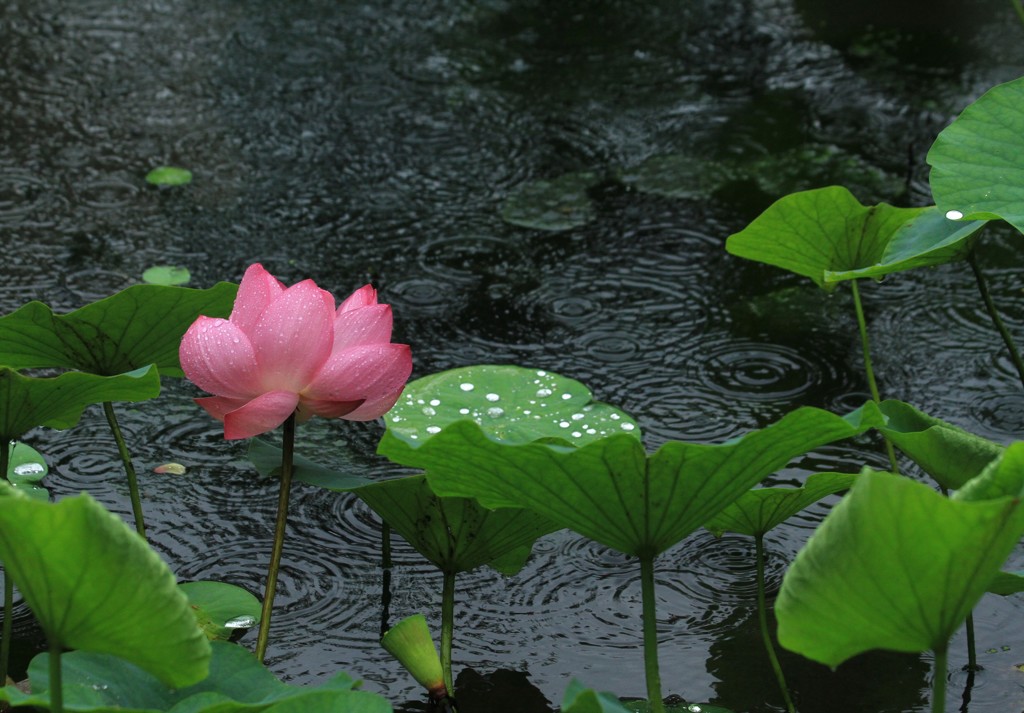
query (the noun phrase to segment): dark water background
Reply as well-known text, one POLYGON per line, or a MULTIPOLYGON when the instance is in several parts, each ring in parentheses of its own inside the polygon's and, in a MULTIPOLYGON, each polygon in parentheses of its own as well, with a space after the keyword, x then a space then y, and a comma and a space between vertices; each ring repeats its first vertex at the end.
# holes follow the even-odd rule
MULTIPOLYGON (((376 2, 6 0, 0 6, 0 311, 37 298, 66 311, 133 284, 151 264, 185 264, 199 287, 239 276, 255 260, 289 283, 309 276, 340 296, 371 280, 396 310, 396 339, 413 345, 416 376, 473 363, 520 363, 571 376, 639 418, 649 450, 671 439, 716 442, 764 425, 801 404, 847 412, 867 398, 849 292, 827 296, 805 280, 730 257, 723 242, 784 192, 845 182, 864 203, 928 204, 926 148, 954 115, 988 87, 1024 74, 1024 31, 1007 2, 814 2, 807 0, 376 2), (589 222, 557 233, 513 225, 501 218, 504 202, 526 183, 583 171, 593 174, 574 206, 589 222), (196 180, 183 189, 154 190, 142 178, 164 163, 191 168, 196 180)), ((513 579, 483 570, 460 576, 454 657, 465 711, 535 711, 557 705, 570 676, 622 695, 644 695, 638 566, 618 554, 564 532, 541 539, 528 566, 513 579)), ((210 577, 261 591, 276 499, 273 484, 256 479, 240 444, 223 442, 220 427, 191 403, 192 386, 168 380, 161 399, 120 411, 140 469, 151 540, 184 581, 210 577), (152 475, 151 467, 171 460, 190 466, 184 477, 152 475)), ((376 518, 361 502, 299 485, 294 496, 268 664, 287 681, 311 684, 342 668, 397 702, 420 698, 416 687, 379 646, 381 572, 376 518)), ((898 275, 863 288, 881 391, 988 437, 1008 443, 1024 429, 1024 395, 963 264, 898 275)), ((666 692, 758 713, 783 709, 757 634, 752 540, 696 533, 657 561, 662 674, 666 692)), ((925 711, 929 657, 871 653, 842 666, 836 674, 787 653, 782 656, 802 713, 925 711)), ((117 513, 131 512, 114 445, 98 410, 71 432, 30 434, 53 466, 48 485, 58 498, 86 488, 117 513)), ((973 713, 1024 710, 1024 605, 988 595, 975 613, 982 671, 971 694, 973 713)), ((374 455, 380 425, 314 422, 299 432, 299 453, 378 477, 402 473, 374 455)), ((992 229, 979 257, 1012 330, 1024 339, 1021 238, 992 229)), ((441 575, 397 542, 392 619, 422 611, 438 627, 441 575)), ((823 448, 770 479, 795 485, 811 471, 885 465, 875 442, 823 448)), ((770 588, 828 507, 819 504, 768 536, 770 588)), ((963 635, 951 645, 950 710, 961 706, 963 635)))

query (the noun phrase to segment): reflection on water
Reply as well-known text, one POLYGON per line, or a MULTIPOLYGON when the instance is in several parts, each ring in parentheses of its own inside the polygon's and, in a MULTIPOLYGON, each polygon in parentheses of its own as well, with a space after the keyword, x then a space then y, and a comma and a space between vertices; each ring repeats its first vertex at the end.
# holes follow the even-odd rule
MULTIPOLYGON (((637 417, 651 450, 668 440, 722 440, 767 423, 800 404, 850 411, 866 399, 851 303, 845 287, 830 296, 797 278, 725 255, 723 241, 783 192, 845 182, 862 202, 928 203, 924 152, 952 116, 987 87, 1024 73, 1024 43, 1006 2, 931 3, 910 22, 889 3, 839 5, 809 0, 548 2, 536 0, 248 2, 14 0, 0 14, 0 311, 40 298, 62 312, 132 284, 153 264, 187 265, 198 287, 233 278, 258 259, 288 284, 306 277, 343 294, 370 280, 395 307, 397 340, 413 344, 416 376, 467 364, 517 362, 576 378, 637 417), (147 186, 143 176, 159 164, 189 168, 193 184, 166 191, 147 186)), ((637 563, 562 531, 539 540, 529 565, 513 579, 485 570, 459 575, 455 656, 467 702, 490 691, 539 711, 558 703, 569 677, 625 695, 643 695, 637 563)), ((154 544, 183 578, 212 577, 260 591, 276 494, 246 463, 243 444, 223 442, 220 428, 191 404, 192 387, 167 380, 161 400, 124 408, 123 425, 133 444, 154 544), (153 466, 172 461, 187 466, 185 476, 151 474, 153 466)), ((358 500, 298 485, 268 661, 287 680, 310 683, 343 668, 397 701, 418 697, 417 688, 378 645, 381 585, 378 522, 358 500)), ((992 438, 1009 442, 1024 430, 1024 396, 962 264, 890 277, 862 288, 882 391, 992 438)), ((659 559, 659 621, 665 691, 746 711, 776 711, 775 687, 756 634, 751 543, 697 533, 659 559)), ((927 657, 870 654, 829 673, 792 655, 783 655, 802 712, 922 711, 927 657)), ((51 462, 50 488, 60 497, 86 487, 117 513, 131 512, 114 448, 98 413, 88 412, 82 427, 66 434, 38 432, 31 439, 51 462)), ((1002 649, 1024 641, 1019 604, 1012 599, 984 602, 978 613, 980 648, 994 648, 973 693, 973 713, 999 713, 1022 706, 1002 649)), ((380 425, 313 422, 299 430, 299 453, 377 477, 403 473, 374 455, 380 425)), ((981 246, 980 261, 1013 330, 1024 324, 1019 237, 992 229, 981 246)), ((439 621, 440 576, 403 543, 395 542, 392 620, 420 611, 439 621)), ((823 449, 773 477, 777 484, 797 484, 811 471, 885 464, 877 443, 868 439, 823 449)), ((828 508, 819 504, 768 536, 770 587, 828 508)))

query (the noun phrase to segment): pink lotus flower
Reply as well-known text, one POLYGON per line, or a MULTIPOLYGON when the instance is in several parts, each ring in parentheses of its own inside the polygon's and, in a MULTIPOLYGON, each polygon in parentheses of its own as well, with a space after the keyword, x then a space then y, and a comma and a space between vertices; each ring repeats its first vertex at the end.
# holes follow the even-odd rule
POLYGON ((183 337, 179 352, 182 368, 189 380, 214 396, 195 399, 210 415, 223 422, 225 439, 248 438, 276 428, 295 412, 300 423, 315 415, 352 420, 373 420, 386 412, 397 402, 412 369, 409 345, 391 343, 392 313, 389 305, 377 303, 376 292, 369 284, 354 292, 335 309, 334 297, 308 279, 287 288, 259 264, 252 264, 244 274, 229 320, 199 316, 183 337))

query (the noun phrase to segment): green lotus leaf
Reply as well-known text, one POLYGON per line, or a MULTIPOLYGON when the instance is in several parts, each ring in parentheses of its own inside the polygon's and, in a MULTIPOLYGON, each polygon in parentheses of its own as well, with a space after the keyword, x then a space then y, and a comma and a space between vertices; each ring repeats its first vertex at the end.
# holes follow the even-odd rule
POLYGON ((424 476, 411 476, 378 482, 353 490, 362 499, 423 556, 440 569, 447 572, 468 571, 497 560, 496 568, 506 574, 512 574, 523 566, 534 541, 539 537, 559 529, 558 525, 533 512, 507 508, 488 510, 471 499, 455 497, 440 497, 434 494, 424 476), (502 559, 511 554, 512 560, 502 559))
POLYGON ((262 602, 247 590, 232 584, 214 581, 199 581, 180 584, 179 588, 186 596, 201 629, 210 640, 227 640, 240 629, 254 628, 259 622, 262 614, 262 602))
POLYGON ((629 713, 629 711, 616 696, 610 693, 597 691, 587 688, 576 679, 572 679, 566 689, 560 709, 561 713, 629 713))
POLYGON ((965 483, 952 496, 955 501, 975 501, 997 499, 1005 497, 1018 498, 1024 497, 1024 442, 1016 442, 1005 449, 999 458, 991 462, 976 476, 965 483))
POLYGON ((600 180, 596 174, 591 172, 568 173, 550 180, 539 180, 520 185, 509 195, 502 209, 502 219, 511 224, 528 228, 554 232, 572 229, 590 222, 596 216, 587 191, 600 180))
POLYGON ((0 558, 50 640, 75 649, 115 654, 138 665, 168 685, 181 687, 195 683, 207 676, 210 654, 209 644, 200 631, 185 596, 177 588, 173 574, 155 552, 132 530, 85 493, 51 504, 25 498, 5 484, 0 484, 0 558))
POLYGON ((936 203, 941 212, 956 211, 966 220, 987 219, 1003 219, 1024 233, 1024 77, 992 88, 964 110, 956 120, 938 135, 927 156, 931 171, 929 180, 936 203))
POLYGON ((960 488, 964 483, 978 475, 988 464, 998 459, 1004 453, 1004 446, 970 433, 954 425, 928 415, 908 404, 895 400, 888 400, 880 403, 880 409, 886 418, 886 423, 878 429, 894 444, 945 488, 952 490, 960 488))
POLYGON ((508 365, 478 365, 444 371, 409 382, 396 406, 385 416, 387 430, 378 447, 378 452, 396 463, 421 468, 416 451, 444 427, 457 421, 473 420, 489 435, 506 443, 523 443, 546 440, 567 445, 582 445, 615 433, 625 433, 639 439, 640 430, 633 418, 616 407, 592 400, 591 392, 580 382, 547 371, 508 365))
POLYGON ((139 401, 152 398, 159 394, 160 387, 159 374, 151 365, 130 372, 111 376, 106 376, 77 372, 68 372, 52 378, 37 378, 25 376, 8 367, 0 367, 0 438, 15 440, 34 427, 43 426, 59 429, 69 428, 77 423, 85 407, 91 404, 112 401, 139 401))
POLYGON ((704 527, 718 537, 728 531, 757 537, 762 535, 802 510, 825 497, 848 489, 857 476, 852 474, 832 473, 816 473, 808 477, 804 485, 798 488, 771 487, 749 490, 706 523, 704 527))
POLYGON ((10 449, 6 479, 14 488, 30 497, 41 500, 49 500, 49 492, 38 483, 48 474, 48 466, 43 456, 37 450, 21 442, 13 442, 10 449))
POLYGON ((182 376, 178 355, 179 344, 185 331, 199 315, 227 317, 231 310, 238 286, 231 283, 220 283, 214 287, 203 290, 156 285, 137 285, 63 315, 57 315, 42 302, 29 302, 14 312, 0 318, 0 364, 15 368, 60 367, 109 376, 156 364, 162 375, 182 376))
MULTIPOLYGON (((376 481, 335 471, 297 456, 293 464, 293 480, 340 492, 353 492, 362 499, 423 556, 443 571, 453 572, 468 571, 486 563, 505 574, 515 574, 525 563, 533 543, 540 536, 559 528, 535 513, 514 509, 489 510, 467 498, 440 498, 433 493, 422 475, 376 481)), ((266 476, 280 477, 281 449, 258 439, 251 439, 249 457, 260 473, 266 476)))
POLYGON ((432 489, 443 496, 470 497, 491 508, 523 507, 618 551, 647 558, 662 552, 705 523, 767 475, 785 465, 789 460, 818 446, 862 433, 882 419, 872 402, 844 418, 816 408, 799 408, 774 424, 724 444, 717 445, 671 442, 649 457, 638 440, 627 434, 611 435, 577 448, 542 442, 509 445, 487 435, 473 422, 461 421, 448 425, 418 448, 419 466, 425 468, 432 489))
POLYGON ((1012 572, 1000 571, 988 585, 987 592, 1003 596, 1008 596, 1017 593, 1024 592, 1024 572, 1012 572))
MULTIPOLYGON (((215 641, 210 644, 212 652, 208 677, 199 683, 178 689, 171 688, 139 667, 109 654, 76 651, 62 655, 63 685, 65 709, 82 713, 154 713, 161 710, 179 713, 257 713, 292 700, 298 705, 312 696, 311 703, 324 694, 335 696, 333 709, 361 713, 377 713, 391 710, 384 699, 373 694, 353 690, 355 682, 342 672, 316 687, 293 686, 281 682, 255 659, 251 652, 231 643, 215 641)), ((33 693, 27 695, 11 685, 0 690, 0 699, 10 701, 12 705, 49 707, 49 673, 46 655, 39 655, 32 660, 28 671, 33 693)))
POLYGON ((832 667, 861 652, 877 648, 908 652, 941 650, 987 588, 1024 531, 1024 508, 1011 497, 971 502, 948 499, 925 485, 904 477, 865 469, 841 502, 828 515, 789 568, 775 604, 779 641, 784 647, 832 667))
POLYGON ((963 224, 946 218, 937 208, 898 208, 885 204, 864 207, 847 189, 839 185, 787 195, 775 202, 743 230, 727 238, 726 249, 733 255, 776 266, 810 278, 823 289, 832 290, 837 282, 862 277, 878 277, 898 271, 944 263, 963 258, 971 246, 969 239, 982 227, 982 223, 963 224))

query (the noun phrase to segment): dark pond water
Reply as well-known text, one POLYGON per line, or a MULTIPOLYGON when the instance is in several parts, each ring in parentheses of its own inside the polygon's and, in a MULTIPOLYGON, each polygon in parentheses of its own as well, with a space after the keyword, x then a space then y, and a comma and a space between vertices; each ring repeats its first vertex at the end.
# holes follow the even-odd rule
MULTIPOLYGON (((866 399, 849 291, 827 296, 805 281, 725 255, 723 241, 786 191, 844 182, 866 203, 928 204, 926 149, 955 113, 991 85, 1024 74, 1024 31, 1005 2, 813 2, 809 0, 347 2, 5 0, 0 8, 0 310, 7 312, 34 298, 66 311, 139 281, 143 269, 162 262, 189 266, 195 287, 237 278, 256 260, 289 283, 308 276, 340 294, 371 280, 395 307, 397 339, 413 345, 416 376, 473 363, 521 363, 571 376, 638 417, 650 450, 671 439, 717 442, 768 423, 800 404, 845 411, 866 399), (527 183, 581 173, 555 213, 538 211, 527 183), (163 163, 191 168, 196 180, 184 189, 153 191, 142 177, 163 163)), ((455 656, 465 710, 543 711, 558 704, 570 676, 622 695, 643 695, 639 570, 633 561, 563 531, 540 540, 526 569, 511 579, 483 570, 460 576, 455 656)), ((421 695, 379 646, 381 583, 376 516, 356 500, 300 486, 294 498, 268 663, 285 680, 311 684, 342 668, 398 703, 421 695)), ((121 411, 141 471, 172 459, 190 465, 186 477, 145 475, 142 484, 152 541, 184 580, 213 577, 260 591, 270 544, 276 490, 253 476, 242 445, 223 443, 220 428, 191 403, 192 387, 170 380, 161 399, 121 411)), ((863 287, 881 390, 990 438, 1010 442, 1024 430, 1024 394, 977 297, 969 270, 956 265, 901 275, 863 287)), ((665 692, 754 712, 782 710, 757 634, 752 540, 696 533, 656 563, 665 692)), ((872 653, 836 671, 782 655, 803 713, 926 711, 929 657, 872 653)), ((988 596, 975 614, 982 664, 969 709, 975 713, 1004 713, 1024 709, 1024 605, 988 596)), ((58 498, 86 488, 119 514, 131 512, 102 415, 93 412, 72 432, 31 434, 53 465, 49 485, 58 498)), ((299 431, 299 453, 382 477, 402 472, 373 455, 381 426, 315 422, 299 431)), ((980 258, 1011 327, 1024 339, 1020 238, 992 230, 980 258)), ((394 620, 422 610, 438 627, 441 575, 397 542, 391 612, 394 620)), ((831 447, 795 462, 771 481, 795 485, 811 471, 885 464, 875 442, 831 447)), ((769 536, 769 586, 777 589, 787 564, 828 508, 820 504, 769 536)), ((961 706, 963 635, 952 643, 950 708, 961 706)))

